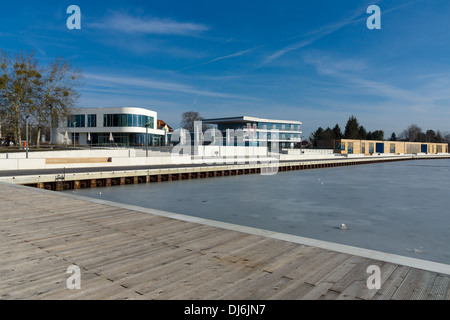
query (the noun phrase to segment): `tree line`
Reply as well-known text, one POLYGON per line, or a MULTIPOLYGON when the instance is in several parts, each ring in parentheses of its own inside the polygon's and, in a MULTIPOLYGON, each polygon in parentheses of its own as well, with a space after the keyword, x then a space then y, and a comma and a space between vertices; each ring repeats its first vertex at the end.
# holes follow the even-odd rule
POLYGON ((439 130, 435 131, 436 130, 429 129, 424 132, 417 124, 412 124, 406 129, 401 132, 398 138, 399 141, 421 142, 440 143, 450 143, 450 133, 444 133, 439 130))
POLYGON ((364 126, 360 125, 356 117, 352 115, 348 120, 346 124, 343 133, 338 123, 332 128, 328 127, 324 130, 321 126, 315 131, 311 133, 310 137, 310 141, 313 146, 318 147, 318 141, 323 140, 329 141, 335 139, 345 139, 368 140, 384 140, 384 130, 367 131, 364 126))
MULTIPOLYGON (((309 140, 314 147, 318 147, 318 142, 322 140, 328 141, 336 139, 372 140, 376 140, 381 141, 385 140, 385 134, 383 130, 367 131, 359 122, 356 117, 352 115, 348 120, 343 133, 338 123, 332 128, 328 127, 324 129, 321 127, 311 133, 309 140)), ((435 131, 430 129, 424 132, 417 124, 413 124, 404 130, 397 136, 395 132, 393 132, 388 140, 393 141, 426 142, 439 143, 450 143, 450 133, 443 133, 439 130, 435 131)))
POLYGON ((37 135, 36 144, 39 148, 41 132, 46 128, 51 128, 53 122, 68 115, 80 96, 76 89, 81 86, 82 73, 72 67, 71 62, 58 57, 47 65, 40 65, 38 60, 34 57, 34 53, 20 53, 12 55, 4 51, 0 51, 0 123, 5 131, 13 136, 15 143, 22 145, 23 128, 28 118, 29 123, 37 128, 37 135))

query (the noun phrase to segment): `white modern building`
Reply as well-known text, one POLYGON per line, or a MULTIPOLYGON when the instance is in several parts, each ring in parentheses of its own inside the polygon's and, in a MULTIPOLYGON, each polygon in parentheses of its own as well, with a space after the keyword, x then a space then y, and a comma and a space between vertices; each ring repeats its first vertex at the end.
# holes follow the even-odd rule
POLYGON ((134 107, 109 107, 107 108, 82 108, 72 110, 71 115, 59 122, 57 130, 53 130, 52 135, 52 143, 63 144, 111 146, 144 146, 146 141, 151 145, 161 145, 165 142, 166 130, 157 130, 157 112, 146 109, 134 107), (148 133, 148 140, 145 138, 148 133))
POLYGON ((244 133, 244 141, 247 146, 254 146, 267 145, 270 149, 272 141, 273 142, 279 143, 279 148, 293 148, 297 145, 301 144, 302 139, 301 136, 302 133, 301 128, 302 122, 290 120, 281 120, 267 119, 245 116, 238 116, 240 117, 220 118, 202 120, 204 124, 216 125, 218 130, 221 131, 225 141, 227 138, 227 130, 231 129, 234 130, 242 129, 244 133))

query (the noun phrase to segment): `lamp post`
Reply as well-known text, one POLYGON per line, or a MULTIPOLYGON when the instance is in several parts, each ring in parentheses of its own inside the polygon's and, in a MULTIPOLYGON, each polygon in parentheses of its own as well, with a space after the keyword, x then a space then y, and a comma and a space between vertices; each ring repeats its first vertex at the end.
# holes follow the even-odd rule
POLYGON ((76 140, 75 135, 76 135, 75 130, 77 122, 75 122, 77 121, 73 122, 73 144, 75 148, 76 144, 75 141, 76 140))
POLYGON ((28 135, 29 137, 28 128, 29 116, 26 116, 26 157, 28 160, 29 154, 28 156, 29 150, 29 139, 28 135))
POLYGON ((145 143, 146 151, 146 157, 148 157, 148 133, 149 125, 148 123, 145 125, 146 129, 145 143))
POLYGON ((50 103, 49 105, 50 111, 50 120, 51 118, 50 123, 50 144, 53 144, 53 128, 54 130, 53 126, 54 122, 53 113, 53 107, 50 103))

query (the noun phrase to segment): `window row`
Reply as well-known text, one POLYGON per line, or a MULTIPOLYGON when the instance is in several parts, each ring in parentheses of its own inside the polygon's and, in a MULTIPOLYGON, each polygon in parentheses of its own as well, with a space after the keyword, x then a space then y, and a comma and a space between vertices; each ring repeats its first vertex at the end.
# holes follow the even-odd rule
MULTIPOLYGON (((103 120, 103 127, 146 127, 147 124, 150 129, 154 129, 154 118, 149 116, 142 115, 128 114, 105 114, 103 120)), ((68 117, 67 122, 67 127, 72 128, 82 128, 86 127, 90 128, 97 127, 97 114, 90 114, 88 115, 72 115, 68 117), (86 118, 87 120, 87 127, 86 124, 86 118)))
POLYGON ((154 118, 149 116, 132 114, 104 114, 103 125, 105 127, 146 127, 148 124, 148 128, 154 129, 154 118))
POLYGON ((272 129, 283 130, 292 130, 299 131, 300 129, 300 124, 290 124, 272 123, 258 123, 257 129, 272 130, 272 129))

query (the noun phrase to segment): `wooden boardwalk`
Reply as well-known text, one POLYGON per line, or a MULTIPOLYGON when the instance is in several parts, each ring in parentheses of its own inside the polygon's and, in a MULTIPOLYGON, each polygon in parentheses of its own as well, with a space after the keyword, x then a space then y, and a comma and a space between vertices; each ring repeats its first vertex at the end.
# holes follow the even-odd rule
POLYGON ((0 184, 0 299, 107 299, 206 300, 331 299, 392 299, 396 300, 423 299, 450 300, 450 276, 290 242, 163 217, 64 196, 60 194, 29 188, 0 184), (67 290, 67 268, 73 264, 81 268, 81 290, 67 290), (367 289, 368 265, 378 265, 381 269, 382 289, 367 289))

